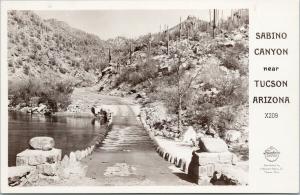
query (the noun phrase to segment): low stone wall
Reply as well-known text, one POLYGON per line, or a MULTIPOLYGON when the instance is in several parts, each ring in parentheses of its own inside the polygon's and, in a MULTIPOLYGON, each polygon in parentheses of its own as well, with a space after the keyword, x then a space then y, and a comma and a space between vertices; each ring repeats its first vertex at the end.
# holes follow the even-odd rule
POLYGON ((237 157, 232 153, 228 151, 228 148, 224 141, 218 138, 210 138, 206 137, 199 141, 200 149, 195 147, 185 146, 184 143, 166 139, 155 135, 153 130, 147 125, 146 120, 146 113, 141 110, 140 116, 141 122, 151 138, 157 146, 156 151, 166 160, 173 164, 184 172, 188 174, 197 184, 202 185, 248 185, 248 173, 241 169, 240 167, 236 166, 237 162, 237 157))
MULTIPOLYGON (((27 185, 30 186, 34 186, 51 185, 62 182, 62 181, 70 178, 71 177, 81 177, 85 176, 88 167, 79 161, 88 156, 92 153, 96 146, 102 142, 104 138, 100 137, 93 142, 92 145, 82 150, 78 150, 70 152, 70 155, 65 155, 62 159, 62 150, 60 149, 54 148, 54 140, 49 137, 35 137, 30 140, 30 144, 31 148, 25 150, 17 155, 16 160, 16 167, 8 167, 8 183, 10 187, 27 185)), ((108 109, 104 109, 107 113, 107 117, 108 118, 106 135, 111 128, 112 124, 112 112, 108 109)))
POLYGON ((145 118, 146 120, 146 113, 142 111, 141 110, 140 117, 141 121, 145 129, 148 133, 150 137, 154 142, 156 146, 156 150, 161 157, 173 164, 177 167, 179 167, 183 172, 188 173, 188 169, 192 156, 193 148, 189 147, 181 147, 180 145, 176 145, 174 141, 168 140, 155 136, 154 132, 147 124, 145 118))

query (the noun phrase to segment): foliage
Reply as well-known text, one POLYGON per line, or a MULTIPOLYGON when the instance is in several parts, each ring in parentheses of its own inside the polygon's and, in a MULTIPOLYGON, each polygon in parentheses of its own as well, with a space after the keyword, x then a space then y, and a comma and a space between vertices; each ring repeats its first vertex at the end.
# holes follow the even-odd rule
POLYGON ((125 68, 116 80, 115 85, 117 86, 122 83, 125 82, 133 86, 146 81, 150 79, 152 79, 156 77, 158 72, 157 67, 157 62, 154 60, 149 60, 145 62, 139 62, 141 63, 137 65, 135 69, 129 68, 125 68))
POLYGON ((25 103, 28 106, 30 106, 30 102, 33 97, 38 97, 38 104, 42 103, 47 105, 54 111, 61 109, 66 109, 70 102, 70 95, 73 91, 73 83, 69 80, 63 80, 55 82, 56 81, 44 81, 34 78, 30 78, 22 81, 10 82, 9 85, 9 96, 11 100, 10 103, 13 107, 21 103, 25 103))
POLYGON ((63 22, 52 19, 46 20, 42 19, 32 11, 20 11, 14 10, 8 12, 8 58, 9 66, 17 69, 23 67, 23 75, 30 75, 29 67, 32 72, 40 72, 40 75, 35 73, 34 77, 42 77, 51 70, 54 72, 60 70, 55 74, 67 74, 70 76, 74 76, 73 72, 81 72, 84 74, 89 71, 95 71, 99 68, 104 69, 103 64, 100 59, 104 59, 105 55, 105 48, 108 44, 96 36, 70 27, 70 26, 63 22), (42 66, 47 66, 49 71, 44 71, 42 66))
POLYGON ((221 65, 231 70, 235 70, 239 69, 239 64, 237 59, 230 55, 227 55, 223 61, 222 61, 221 65))

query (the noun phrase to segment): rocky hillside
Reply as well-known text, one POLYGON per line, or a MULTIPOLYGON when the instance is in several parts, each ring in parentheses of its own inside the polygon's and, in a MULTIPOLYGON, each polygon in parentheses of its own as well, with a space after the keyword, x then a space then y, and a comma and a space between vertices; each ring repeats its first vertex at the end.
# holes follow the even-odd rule
POLYGON ((111 57, 116 63, 109 66, 103 71, 98 87, 99 91, 105 91, 113 95, 126 95, 134 93, 139 102, 144 104, 148 116, 152 116, 153 121, 149 118, 149 125, 156 128, 160 133, 156 134, 171 138, 180 137, 184 133, 178 131, 178 113, 180 108, 183 131, 189 126, 193 126, 198 132, 204 133, 209 130, 211 134, 215 134, 225 139, 228 137, 227 132, 239 132, 241 142, 246 143, 248 139, 248 61, 249 56, 248 35, 248 15, 244 16, 234 20, 230 19, 220 22, 213 34, 211 25, 190 16, 180 24, 164 32, 143 36, 126 44, 127 50, 121 50, 125 53, 126 63, 117 63, 118 56, 112 53, 111 57), (160 111, 166 109, 166 115, 162 116, 160 111), (130 62, 130 44, 133 49, 130 62))
POLYGON ((9 77, 9 81, 23 80, 32 77, 39 78, 45 81, 45 78, 52 77, 58 80, 66 78, 73 79, 75 84, 83 86, 94 84, 97 80, 97 74, 104 66, 105 59, 104 55, 105 51, 106 43, 94 35, 72 28, 68 24, 52 19, 48 20, 44 20, 34 13, 30 11, 10 11, 8 14, 8 55, 9 77))
POLYGON ((175 124, 177 120, 176 115, 180 112, 183 118, 181 119, 183 127, 192 125, 197 129, 206 129, 212 127, 222 136, 227 129, 246 129, 247 125, 248 87, 248 14, 244 13, 242 17, 234 13, 234 18, 218 21, 216 27, 213 32, 212 24, 191 16, 185 19, 179 24, 172 27, 164 28, 161 32, 141 36, 136 39, 131 39, 120 37, 104 41, 96 36, 73 28, 63 22, 53 20, 43 20, 33 12, 27 11, 10 11, 8 15, 8 60, 10 89, 14 105, 22 103, 28 107, 33 97, 37 99, 36 103, 43 103, 57 110, 67 108, 70 103, 69 97, 73 90, 71 86, 82 86, 95 85, 98 90, 109 94, 121 93, 125 94, 138 92, 142 103, 150 107, 158 103, 166 108, 168 115, 168 120, 174 127, 175 135, 179 133, 175 124), (28 85, 12 84, 18 81, 22 83, 27 80, 34 78, 39 79, 34 81, 29 80, 28 85), (61 80, 72 80, 67 83, 56 83, 61 80), (36 86, 36 83, 45 83, 41 86, 36 86))

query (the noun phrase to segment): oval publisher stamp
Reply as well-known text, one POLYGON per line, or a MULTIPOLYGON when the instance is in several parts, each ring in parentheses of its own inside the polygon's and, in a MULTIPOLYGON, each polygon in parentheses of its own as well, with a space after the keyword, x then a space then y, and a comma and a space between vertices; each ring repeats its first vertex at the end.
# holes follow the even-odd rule
POLYGON ((271 146, 269 147, 265 150, 263 154, 264 154, 266 160, 268 160, 270 162, 275 162, 279 157, 280 153, 275 147, 271 146))

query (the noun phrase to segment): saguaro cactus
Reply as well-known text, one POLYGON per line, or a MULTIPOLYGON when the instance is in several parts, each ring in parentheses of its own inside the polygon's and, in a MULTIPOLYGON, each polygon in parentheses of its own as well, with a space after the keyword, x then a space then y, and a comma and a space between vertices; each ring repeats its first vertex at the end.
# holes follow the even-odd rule
POLYGON ((167 25, 167 31, 166 29, 167 37, 167 55, 169 55, 169 30, 167 25))
POLYGON ((161 24, 159 30, 159 35, 161 35, 161 24))
POLYGON ((215 33, 216 23, 216 9, 214 9, 213 12, 213 39, 215 37, 215 33))
POLYGON ((111 55, 111 49, 109 47, 108 56, 108 60, 110 64, 112 58, 111 55))
POLYGON ((130 42, 130 55, 129 56, 130 60, 130 64, 132 64, 132 54, 133 53, 132 49, 133 51, 132 46, 132 42, 130 42))
POLYGON ((211 10, 209 10, 209 25, 211 25, 211 10))
POLYGON ((180 16, 180 20, 179 31, 179 40, 181 40, 181 34, 182 26, 181 22, 181 18, 180 16))
POLYGON ((151 32, 149 36, 148 49, 148 61, 150 59, 151 55, 151 45, 152 39, 151 32))

